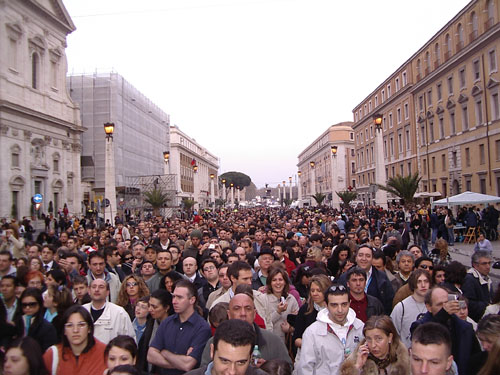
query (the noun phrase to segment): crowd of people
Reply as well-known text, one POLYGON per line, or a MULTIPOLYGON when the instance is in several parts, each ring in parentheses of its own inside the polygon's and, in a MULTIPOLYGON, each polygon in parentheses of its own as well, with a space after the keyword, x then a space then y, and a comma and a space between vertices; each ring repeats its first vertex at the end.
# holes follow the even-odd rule
POLYGON ((417 207, 409 210, 399 206, 385 211, 377 207, 336 210, 324 207, 298 209, 260 208, 207 212, 186 217, 153 217, 147 220, 123 222, 120 218, 99 228, 94 221, 62 213, 59 219, 48 222, 44 231, 35 236, 27 223, 3 222, 0 247, 0 336, 4 374, 168 374, 308 375, 335 374, 422 374, 491 375, 500 373, 500 290, 490 277, 493 256, 490 247, 477 245, 468 266, 452 260, 448 248, 456 237, 447 224, 454 222, 452 210, 417 207))

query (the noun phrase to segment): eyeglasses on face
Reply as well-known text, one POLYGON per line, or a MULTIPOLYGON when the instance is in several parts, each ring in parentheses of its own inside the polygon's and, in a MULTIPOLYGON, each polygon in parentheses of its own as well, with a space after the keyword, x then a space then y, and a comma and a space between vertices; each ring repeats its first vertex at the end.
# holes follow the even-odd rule
POLYGON ((126 285, 128 287, 134 287, 138 285, 138 283, 136 282, 127 282, 126 285))
POLYGON ((86 327, 87 327, 87 323, 83 321, 80 322, 76 323, 77 324, 72 323, 68 323, 64 324, 64 328, 70 330, 74 329, 75 325, 79 331, 80 330, 86 327))
POLYGON ((475 263, 482 266, 489 265, 490 265, 494 262, 490 261, 487 261, 483 262, 477 262, 475 263))
POLYGON ((22 308, 33 308, 37 306, 38 304, 38 302, 28 302, 26 303, 21 303, 22 308))
POLYGON ((129 256, 131 257, 125 257, 124 260, 127 261, 132 261, 134 259, 133 256, 129 256))
POLYGON ((425 270, 430 269, 428 270, 432 270, 435 268, 432 266, 425 265, 421 265, 418 267, 425 270))

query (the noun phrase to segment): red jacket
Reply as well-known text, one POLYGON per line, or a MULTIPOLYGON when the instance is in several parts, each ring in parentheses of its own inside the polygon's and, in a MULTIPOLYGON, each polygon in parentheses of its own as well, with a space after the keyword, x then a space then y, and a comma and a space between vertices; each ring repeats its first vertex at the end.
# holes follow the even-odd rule
MULTIPOLYGON (((62 344, 57 345, 59 361, 58 360, 57 375, 102 375, 107 368, 104 357, 105 344, 95 339, 95 345, 87 352, 80 355, 77 364, 75 357, 70 348, 65 348, 63 354, 62 344)), ((52 373, 53 351, 50 347, 43 355, 44 362, 49 373, 52 373)))

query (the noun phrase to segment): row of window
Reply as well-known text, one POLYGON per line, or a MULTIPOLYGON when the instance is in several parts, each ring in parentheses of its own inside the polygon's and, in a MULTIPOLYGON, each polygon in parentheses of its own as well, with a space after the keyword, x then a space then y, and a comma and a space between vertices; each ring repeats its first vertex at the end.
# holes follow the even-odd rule
MULTIPOLYGON (((455 46, 455 53, 459 52, 466 46, 466 32, 463 24, 460 21, 453 29, 444 36, 444 53, 442 56, 440 44, 439 42, 434 43, 433 50, 433 60, 431 63, 431 50, 426 51, 423 59, 424 63, 424 70, 422 70, 422 62, 419 57, 416 61, 417 82, 418 81, 430 73, 433 69, 437 69, 440 65, 442 61, 445 62, 450 59, 453 54, 453 46, 455 46), (456 43, 453 45, 453 39, 456 39, 456 43), (454 33, 455 38, 452 37, 454 33)), ((469 30, 468 39, 469 43, 473 42, 479 36, 479 23, 476 11, 472 11, 467 17, 466 23, 469 30)), ((484 31, 487 31, 494 23, 495 5, 493 0, 488 0, 486 4, 484 20, 484 31)))
MULTIPOLYGON (((416 65, 417 81, 432 71, 440 66, 442 61, 446 61, 453 55, 453 33, 448 32, 444 37, 445 53, 441 55, 441 49, 439 41, 435 43, 433 49, 434 59, 431 63, 431 50, 426 51, 424 57, 424 68, 420 57, 416 61, 416 65)), ((373 109, 379 106, 378 93, 374 97, 374 107, 372 107, 372 100, 370 100, 354 112, 354 121, 358 122, 371 113, 373 109)), ((495 4, 493 0, 487 0, 485 6, 484 27, 484 31, 488 30, 495 23, 495 4)), ((479 23, 476 11, 472 11, 468 16, 469 39, 469 43, 474 41, 479 36, 479 23)), ((461 21, 454 29, 457 42, 455 45, 456 54, 464 48, 466 41, 465 29, 461 21)), ((401 73, 401 82, 399 74, 394 78, 395 93, 406 86, 408 82, 406 70, 401 73)), ((380 92, 381 104, 391 97, 392 93, 392 86, 390 81, 380 92)), ((497 67, 495 52, 491 50, 489 54, 490 71, 496 71, 497 67)), ((479 60, 473 61, 474 69, 474 78, 479 80, 479 60)), ((465 82, 465 69, 461 74, 461 82, 465 82)), ((464 83, 461 87, 465 87, 464 83)))
MULTIPOLYGON (((11 168, 17 169, 21 169, 21 149, 17 146, 13 146, 11 149, 11 168)), ((53 172, 57 173, 60 172, 60 157, 58 153, 55 153, 52 158, 52 164, 53 172)))

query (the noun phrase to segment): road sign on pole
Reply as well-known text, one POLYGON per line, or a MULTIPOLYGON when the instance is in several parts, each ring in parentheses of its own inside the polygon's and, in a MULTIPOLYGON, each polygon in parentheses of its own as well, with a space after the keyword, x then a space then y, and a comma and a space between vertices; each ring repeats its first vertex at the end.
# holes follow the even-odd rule
POLYGON ((32 199, 35 204, 39 204, 42 203, 43 199, 43 196, 40 194, 35 194, 32 199))

